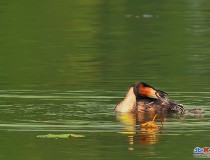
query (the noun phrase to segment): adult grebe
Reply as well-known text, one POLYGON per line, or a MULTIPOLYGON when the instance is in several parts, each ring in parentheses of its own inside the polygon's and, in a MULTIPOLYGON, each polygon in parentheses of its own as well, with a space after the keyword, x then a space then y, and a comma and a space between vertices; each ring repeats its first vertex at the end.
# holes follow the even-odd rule
POLYGON ((200 109, 184 109, 184 106, 181 104, 179 104, 172 100, 166 97, 167 93, 163 91, 156 89, 153 87, 143 82, 139 82, 130 86, 130 87, 127 92, 125 97, 120 103, 116 105, 115 110, 117 112, 125 113, 130 112, 154 112, 161 113, 165 112, 184 113, 193 113, 197 114, 204 113, 204 110, 200 109))

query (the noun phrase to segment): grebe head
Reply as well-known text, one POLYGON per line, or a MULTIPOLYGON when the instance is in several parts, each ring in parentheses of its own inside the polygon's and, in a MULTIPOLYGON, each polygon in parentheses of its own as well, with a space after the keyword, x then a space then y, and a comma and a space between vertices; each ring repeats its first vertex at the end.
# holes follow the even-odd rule
POLYGON ((175 102, 171 100, 166 97, 167 93, 163 92, 165 91, 158 90, 151 86, 143 82, 139 82, 134 84, 129 88, 127 93, 125 97, 120 103, 116 105, 115 110, 117 112, 141 112, 145 111, 152 112, 174 112, 183 113, 185 109, 184 110, 184 106, 175 102))
POLYGON ((158 99, 162 99, 160 98, 164 99, 167 94, 168 93, 163 92, 165 91, 158 90, 153 87, 149 85, 144 82, 137 82, 139 83, 135 83, 134 86, 134 92, 137 98, 137 99, 142 98, 147 98, 158 99))

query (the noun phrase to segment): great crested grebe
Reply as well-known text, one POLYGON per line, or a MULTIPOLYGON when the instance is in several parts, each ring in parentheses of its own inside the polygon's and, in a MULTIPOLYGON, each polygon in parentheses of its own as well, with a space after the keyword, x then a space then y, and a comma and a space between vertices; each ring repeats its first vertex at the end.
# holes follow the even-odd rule
POLYGON ((155 89, 155 88, 143 82, 139 82, 130 86, 130 87, 127 92, 125 97, 120 103, 116 105, 115 110, 117 112, 125 113, 132 112, 154 112, 161 113, 165 112, 182 113, 196 113, 200 114, 205 112, 201 109, 184 109, 184 106, 181 104, 179 104, 172 100, 166 97, 167 93, 163 91, 155 89))

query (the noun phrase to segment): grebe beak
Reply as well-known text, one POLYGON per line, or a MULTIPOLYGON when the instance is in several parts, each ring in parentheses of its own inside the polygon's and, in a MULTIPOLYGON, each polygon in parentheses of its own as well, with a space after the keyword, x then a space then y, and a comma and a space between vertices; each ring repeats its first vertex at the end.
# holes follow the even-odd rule
POLYGON ((159 90, 158 90, 151 86, 143 82, 141 82, 136 84, 135 85, 135 92, 137 96, 142 97, 146 97, 150 98, 159 99, 166 98, 164 97, 168 94, 163 91, 159 90))

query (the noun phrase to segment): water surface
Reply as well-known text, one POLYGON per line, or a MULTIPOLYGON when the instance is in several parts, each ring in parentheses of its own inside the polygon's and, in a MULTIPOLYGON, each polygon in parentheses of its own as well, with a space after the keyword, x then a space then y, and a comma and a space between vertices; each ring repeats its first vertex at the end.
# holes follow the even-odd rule
MULTIPOLYGON (((14 159, 28 159, 32 160, 43 159, 136 159, 155 159, 159 158, 172 159, 182 158, 187 159, 193 159, 193 149, 198 146, 202 147, 209 146, 210 114, 210 89, 209 85, 210 79, 209 73, 210 69, 210 31, 209 27, 210 9, 210 2, 205 0, 149 1, 103 1, 99 0, 57 1, 10 1, 2 0, 0 4, 0 65, 0 150, 0 158, 5 160, 14 159), (204 115, 190 115, 167 117, 162 129, 148 131, 140 130, 139 125, 135 123, 135 116, 130 114, 118 116, 114 114, 114 107, 123 97, 129 86, 136 81, 144 81, 169 93, 170 97, 183 104, 188 108, 202 108, 206 111, 204 115), (57 134, 70 133, 86 135, 84 138, 60 139, 41 139, 36 136, 50 133, 57 134)), ((161 126, 158 118, 156 123, 161 126)))

